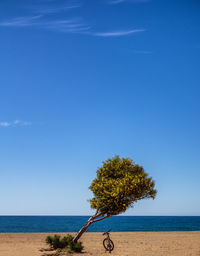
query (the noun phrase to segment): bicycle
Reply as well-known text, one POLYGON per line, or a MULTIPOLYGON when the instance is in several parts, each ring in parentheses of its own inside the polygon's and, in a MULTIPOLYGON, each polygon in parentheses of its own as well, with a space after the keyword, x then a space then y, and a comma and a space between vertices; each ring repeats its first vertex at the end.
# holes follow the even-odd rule
POLYGON ((110 238, 109 233, 111 230, 107 230, 109 231, 103 233, 103 235, 107 235, 107 236, 103 241, 103 245, 107 252, 108 250, 110 254, 111 252, 114 248, 114 243, 113 242, 110 238))

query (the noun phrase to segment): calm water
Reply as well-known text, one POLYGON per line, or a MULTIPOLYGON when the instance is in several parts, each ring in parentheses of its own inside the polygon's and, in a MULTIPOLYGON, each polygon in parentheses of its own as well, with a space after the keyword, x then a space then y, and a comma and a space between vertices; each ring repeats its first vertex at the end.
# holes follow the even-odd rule
MULTIPOLYGON (((110 229, 114 232, 121 231, 123 232, 128 231, 200 231, 200 217, 163 217, 165 216, 160 217, 156 216, 157 217, 125 216, 115 216, 93 224, 89 227, 88 231, 93 232, 102 232, 110 229)), ((0 233, 9 232, 73 232, 77 232, 89 218, 88 216, 0 216, 0 233)))

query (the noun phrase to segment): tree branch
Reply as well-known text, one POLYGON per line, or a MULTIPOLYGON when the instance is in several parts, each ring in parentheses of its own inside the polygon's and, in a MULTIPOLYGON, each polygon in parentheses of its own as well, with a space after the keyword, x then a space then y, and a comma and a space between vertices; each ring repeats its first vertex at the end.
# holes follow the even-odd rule
POLYGON ((102 220, 106 218, 111 217, 107 215, 108 216, 105 216, 96 220, 93 220, 92 223, 94 223, 102 220))
POLYGON ((91 224, 95 221, 93 220, 101 216, 103 214, 99 213, 98 215, 98 211, 100 210, 97 210, 95 214, 89 218, 90 219, 86 222, 91 224))
POLYGON ((100 213, 96 215, 95 215, 93 219, 95 219, 101 216, 103 214, 100 213))

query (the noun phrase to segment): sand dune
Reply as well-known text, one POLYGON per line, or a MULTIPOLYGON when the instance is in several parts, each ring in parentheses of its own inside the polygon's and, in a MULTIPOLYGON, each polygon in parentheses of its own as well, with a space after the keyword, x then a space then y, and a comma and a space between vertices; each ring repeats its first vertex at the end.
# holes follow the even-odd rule
MULTIPOLYGON (((133 255, 141 256, 165 256, 170 255, 183 256, 200 256, 200 232, 122 232, 124 233, 116 232, 112 232, 110 238, 114 241, 115 247, 114 251, 110 254, 104 250, 102 243, 103 237, 101 233, 85 233, 81 239, 85 248, 84 249, 84 255, 97 256, 105 255, 128 256, 135 256, 133 255)), ((48 248, 44 241, 47 235, 43 233, 28 233, 24 234, 20 233, 16 234, 10 233, 0 233, 0 256, 43 256, 53 254, 45 250, 48 248)), ((60 235, 66 235, 65 233, 60 235)))

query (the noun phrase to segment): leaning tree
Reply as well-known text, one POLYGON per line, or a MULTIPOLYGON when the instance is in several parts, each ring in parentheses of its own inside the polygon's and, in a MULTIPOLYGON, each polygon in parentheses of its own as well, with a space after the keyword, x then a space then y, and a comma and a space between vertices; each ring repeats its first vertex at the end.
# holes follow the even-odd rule
POLYGON ((144 171, 143 167, 136 164, 129 158, 121 158, 118 156, 112 158, 105 161, 101 167, 97 169, 97 177, 93 181, 90 187, 89 187, 95 196, 90 200, 91 209, 96 209, 95 214, 91 217, 89 219, 86 223, 80 230, 74 238, 74 242, 77 242, 81 236, 91 224, 97 222, 114 215, 117 215, 124 212, 135 203, 139 200, 147 198, 152 198, 154 199, 156 195, 155 184, 151 177, 144 171))

